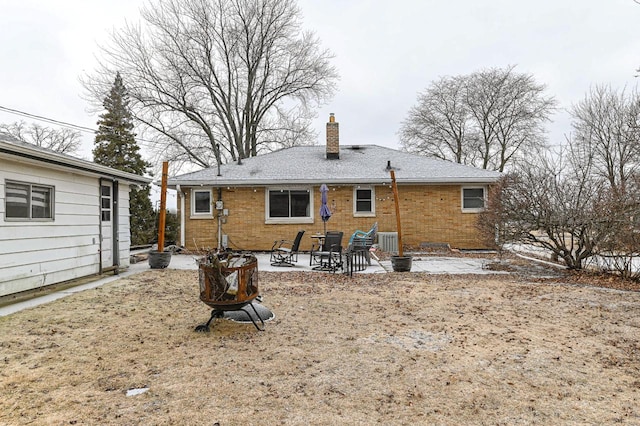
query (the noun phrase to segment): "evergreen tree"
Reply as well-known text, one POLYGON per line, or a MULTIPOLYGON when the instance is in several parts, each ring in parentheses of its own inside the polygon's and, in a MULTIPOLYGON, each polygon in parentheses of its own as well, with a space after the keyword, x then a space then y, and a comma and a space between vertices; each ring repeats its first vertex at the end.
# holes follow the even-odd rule
MULTIPOLYGON (((117 72, 113 87, 103 103, 106 112, 99 117, 97 132, 92 153, 95 163, 131 173, 141 175, 147 173, 151 165, 141 157, 135 138, 133 118, 129 108, 129 101, 126 89, 119 73, 117 72)), ((153 239, 155 222, 155 217, 150 199, 150 189, 149 184, 139 188, 132 188, 130 192, 130 213, 131 245, 148 244, 153 239)))

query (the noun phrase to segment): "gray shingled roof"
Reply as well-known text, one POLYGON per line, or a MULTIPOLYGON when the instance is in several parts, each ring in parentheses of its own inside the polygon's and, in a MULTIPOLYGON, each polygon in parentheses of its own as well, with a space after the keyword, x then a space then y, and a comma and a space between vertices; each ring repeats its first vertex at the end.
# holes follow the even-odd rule
POLYGON ((387 168, 388 161, 395 172, 397 181, 403 183, 437 184, 442 183, 492 183, 500 177, 500 173, 408 153, 375 145, 360 145, 340 146, 340 159, 326 159, 325 145, 286 148, 278 151, 242 160, 242 164, 233 163, 221 165, 221 176, 217 176, 217 167, 210 168, 169 178, 167 183, 171 186, 180 185, 232 185, 237 186, 250 185, 307 184, 377 184, 390 181, 390 174, 387 168))
POLYGON ((122 179, 137 184, 146 184, 152 182, 151 178, 140 176, 101 165, 69 155, 58 152, 31 144, 18 139, 7 133, 0 132, 0 153, 14 156, 51 165, 55 167, 62 167, 85 172, 90 174, 122 179))

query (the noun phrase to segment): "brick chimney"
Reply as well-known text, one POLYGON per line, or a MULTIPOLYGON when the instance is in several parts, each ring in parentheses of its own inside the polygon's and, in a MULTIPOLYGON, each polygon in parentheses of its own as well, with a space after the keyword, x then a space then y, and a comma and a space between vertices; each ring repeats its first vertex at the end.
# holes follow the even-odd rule
POLYGON ((335 122, 335 118, 334 113, 330 113, 329 121, 326 125, 326 159, 339 159, 339 123, 335 122))

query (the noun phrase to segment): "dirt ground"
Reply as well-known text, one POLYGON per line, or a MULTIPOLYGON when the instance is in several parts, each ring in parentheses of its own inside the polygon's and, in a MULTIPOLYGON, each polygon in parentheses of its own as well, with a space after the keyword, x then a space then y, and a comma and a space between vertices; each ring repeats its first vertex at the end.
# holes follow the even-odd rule
POLYGON ((123 424, 292 425, 375 424, 396 425, 437 424, 640 424, 640 294, 635 285, 527 268, 522 262, 493 266, 507 275, 445 276, 408 273, 361 275, 353 278, 320 273, 259 273, 263 304, 276 314, 261 333, 252 325, 217 319, 210 333, 196 333, 193 328, 209 318, 209 308, 198 300, 198 271, 152 270, 0 319, 0 424, 123 424), (148 388, 147 392, 128 396, 128 390, 148 388))

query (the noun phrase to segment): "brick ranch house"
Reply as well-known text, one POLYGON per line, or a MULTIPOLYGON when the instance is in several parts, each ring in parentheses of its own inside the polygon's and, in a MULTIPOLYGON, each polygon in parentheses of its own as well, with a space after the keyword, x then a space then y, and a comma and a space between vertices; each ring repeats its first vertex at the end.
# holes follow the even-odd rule
POLYGON ((346 241, 355 230, 368 230, 374 222, 378 222, 379 232, 396 232, 395 208, 389 169, 395 170, 400 200, 403 244, 416 246, 422 243, 448 243, 451 247, 463 249, 485 248, 475 226, 478 214, 484 207, 488 186, 500 179, 499 173, 407 153, 375 145, 339 145, 339 126, 332 115, 327 126, 327 146, 303 146, 287 148, 260 156, 244 159, 239 163, 225 164, 202 170, 169 178, 168 187, 177 190, 180 227, 180 245, 192 250, 222 247, 244 250, 269 250, 276 239, 293 239, 299 230, 304 229, 306 233, 301 245, 301 250, 309 250, 313 241, 308 235, 322 232, 324 224, 319 216, 321 201, 320 185, 325 184, 329 187, 328 202, 332 214, 326 229, 343 231, 346 241))

